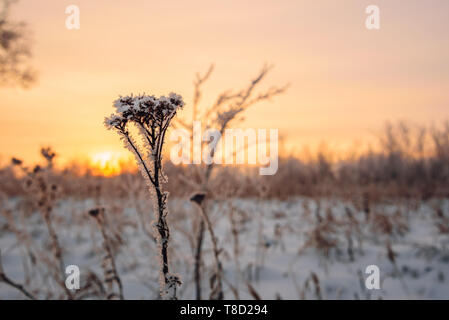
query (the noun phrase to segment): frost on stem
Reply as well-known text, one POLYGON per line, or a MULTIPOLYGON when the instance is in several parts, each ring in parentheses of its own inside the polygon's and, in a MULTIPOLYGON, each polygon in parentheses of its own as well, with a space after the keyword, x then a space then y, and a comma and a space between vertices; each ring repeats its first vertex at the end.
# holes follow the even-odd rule
POLYGON ((160 271, 159 275, 161 296, 168 299, 176 299, 176 287, 181 284, 180 277, 169 272, 168 246, 170 234, 166 219, 168 213, 167 208, 167 200, 168 194, 162 190, 162 183, 166 181, 162 168, 162 150, 166 132, 178 109, 183 107, 184 103, 180 95, 170 93, 168 97, 163 96, 159 97, 143 95, 121 97, 112 103, 117 113, 105 118, 105 126, 118 132, 125 147, 133 153, 140 170, 148 186, 154 204, 155 220, 151 223, 157 240, 159 253, 160 271), (136 126, 143 141, 142 146, 138 146, 131 134, 128 127, 131 123, 136 126))

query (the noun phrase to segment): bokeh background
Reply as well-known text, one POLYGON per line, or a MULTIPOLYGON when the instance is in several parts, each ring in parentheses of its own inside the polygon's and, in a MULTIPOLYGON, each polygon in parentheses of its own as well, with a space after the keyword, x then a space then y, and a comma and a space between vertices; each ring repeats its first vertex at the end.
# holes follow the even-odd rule
MULTIPOLYGON (((207 105, 223 90, 241 87, 249 81, 265 62, 276 65, 270 76, 271 83, 291 83, 289 91, 271 102, 265 102, 247 111, 243 126, 254 128, 278 128, 285 139, 285 149, 298 154, 306 146, 313 150, 324 144, 338 153, 348 154, 349 150, 367 148, 367 144, 375 145, 379 134, 386 121, 404 120, 425 125, 439 124, 449 116, 449 73, 448 56, 449 4, 444 0, 418 1, 370 1, 348 0, 341 2, 323 1, 164 1, 48 0, 44 1, 22 0, 12 7, 11 18, 27 23, 33 51, 32 64, 39 73, 37 83, 28 90, 8 87, 0 88, 0 150, 4 163, 13 155, 34 161, 38 159, 37 146, 50 144, 58 149, 60 163, 75 159, 93 159, 100 153, 111 152, 116 157, 127 157, 113 133, 105 131, 101 124, 104 116, 110 113, 112 101, 120 95, 143 92, 159 95, 173 91, 181 94, 190 102, 193 94, 192 81, 196 72, 205 72, 212 62, 216 70, 204 90, 203 102, 207 105), (380 7, 381 29, 370 31, 365 28, 366 8, 371 3, 380 7), (65 8, 72 3, 80 7, 81 30, 67 30, 65 8)), ((191 112, 189 102, 183 113, 188 118, 191 112)))

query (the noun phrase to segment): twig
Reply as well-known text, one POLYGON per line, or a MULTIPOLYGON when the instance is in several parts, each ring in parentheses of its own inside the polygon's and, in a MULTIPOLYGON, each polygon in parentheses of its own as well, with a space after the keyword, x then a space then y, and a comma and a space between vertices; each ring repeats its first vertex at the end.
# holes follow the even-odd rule
POLYGON ((0 252, 0 282, 3 282, 19 291, 23 294, 30 299, 35 300, 37 298, 24 288, 24 286, 13 281, 6 275, 3 268, 2 261, 1 250, 0 252))

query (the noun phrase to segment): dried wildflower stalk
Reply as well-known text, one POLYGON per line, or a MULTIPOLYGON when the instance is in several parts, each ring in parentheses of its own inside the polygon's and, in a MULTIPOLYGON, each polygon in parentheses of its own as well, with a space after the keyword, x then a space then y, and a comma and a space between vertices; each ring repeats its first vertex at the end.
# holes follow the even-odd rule
POLYGON ((160 293, 162 298, 175 299, 177 286, 181 284, 179 276, 169 272, 169 260, 168 255, 169 231, 167 220, 167 201, 168 193, 163 191, 162 183, 167 181, 162 170, 162 150, 166 133, 171 121, 179 108, 183 107, 184 103, 181 96, 172 93, 167 97, 163 96, 159 98, 152 96, 142 95, 121 97, 114 102, 116 113, 105 119, 105 126, 118 132, 126 148, 133 152, 141 172, 146 181, 153 200, 155 216, 155 220, 152 224, 159 248, 160 268, 159 276, 160 284, 160 293), (143 146, 138 146, 128 130, 131 123, 136 126, 143 142, 143 146))
MULTIPOLYGON (((211 128, 216 127, 220 133, 219 140, 227 128, 228 128, 235 122, 243 120, 242 113, 252 106, 262 101, 270 100, 273 97, 283 93, 288 89, 288 84, 280 87, 274 86, 262 92, 256 93, 256 89, 271 70, 273 67, 265 64, 256 77, 252 79, 246 87, 238 91, 228 90, 223 91, 212 105, 207 108, 198 108, 203 94, 202 87, 210 77, 214 68, 212 64, 204 75, 197 74, 194 83, 193 113, 191 121, 184 121, 178 118, 175 121, 175 125, 188 130, 190 135, 191 144, 193 145, 194 133, 194 122, 200 118, 204 131, 211 128)), ((212 196, 210 182, 212 174, 215 165, 213 162, 204 166, 195 166, 196 174, 200 177, 200 181, 195 181, 194 177, 179 177, 186 183, 203 192, 209 196, 205 200, 203 208, 206 215, 208 214, 208 206, 206 205, 208 198, 212 196)), ((195 253, 195 271, 194 269, 196 292, 196 299, 201 301, 201 282, 200 271, 202 255, 203 235, 206 229, 204 220, 201 216, 198 223, 197 246, 195 253)), ((214 158, 214 148, 210 152, 210 157, 214 158)))
POLYGON ((37 255, 33 248, 33 242, 31 236, 24 227, 22 230, 16 223, 11 210, 0 210, 0 214, 4 217, 7 222, 9 228, 15 235, 19 243, 21 243, 25 248, 30 261, 33 266, 37 264, 37 255))
POLYGON ((241 253, 240 247, 239 234, 239 222, 236 217, 237 211, 233 204, 231 204, 231 210, 229 215, 228 215, 231 227, 231 231, 233 242, 233 254, 236 267, 235 283, 236 293, 236 299, 239 300, 239 293, 238 295, 239 284, 241 280, 241 267, 239 258, 241 253))
POLYGON ((80 289, 76 293, 76 299, 78 300, 82 300, 91 297, 102 297, 106 296, 106 291, 101 280, 93 271, 88 271, 87 277, 85 278, 85 282, 80 289))
POLYGON ((118 299, 122 300, 124 299, 122 282, 118 274, 112 250, 111 245, 105 226, 105 212, 104 208, 97 208, 89 211, 89 213, 96 221, 98 225, 102 235, 103 239, 103 247, 106 254, 103 259, 102 263, 102 267, 104 272, 105 281, 107 286, 107 299, 109 300, 118 299), (117 286, 119 293, 117 294, 114 289, 114 284, 117 286))
POLYGON ((218 247, 218 239, 215 234, 212 224, 207 214, 204 209, 204 202, 205 194, 201 193, 198 193, 192 196, 190 200, 198 205, 201 215, 209 233, 212 243, 215 264, 215 268, 214 273, 210 281, 211 290, 210 297, 211 300, 223 300, 224 298, 222 282, 223 276, 223 271, 222 264, 219 257, 221 251, 218 247))
POLYGON ((50 181, 50 174, 53 167, 53 163, 56 153, 49 147, 40 149, 41 154, 47 163, 45 167, 37 165, 31 170, 23 165, 21 160, 13 158, 12 163, 20 168, 26 176, 24 188, 37 206, 46 225, 50 238, 50 243, 54 259, 54 261, 47 260, 52 271, 53 277, 61 288, 66 294, 68 299, 73 299, 73 293, 65 286, 65 264, 63 258, 63 251, 53 223, 53 210, 55 206, 59 191, 58 186, 50 181))

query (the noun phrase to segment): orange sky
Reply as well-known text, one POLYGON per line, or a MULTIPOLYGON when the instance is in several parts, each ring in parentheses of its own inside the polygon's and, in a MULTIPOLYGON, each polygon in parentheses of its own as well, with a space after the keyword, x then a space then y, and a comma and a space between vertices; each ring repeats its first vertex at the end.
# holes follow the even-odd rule
MULTIPOLYGON (((305 145, 315 146, 324 141, 331 146, 343 147, 371 139, 387 120, 401 119, 426 124, 437 123, 449 117, 449 0, 410 0, 406 2, 397 0, 232 1, 212 0, 197 1, 103 0, 20 0, 13 13, 15 19, 26 21, 33 33, 33 64, 40 74, 37 85, 26 91, 19 88, 0 88, 0 155, 4 160, 13 155, 32 161, 37 159, 39 146, 52 144, 63 160, 86 157, 105 152, 124 154, 117 135, 103 127, 103 118, 112 112, 111 102, 120 94, 144 92, 159 95, 173 91, 183 95, 189 104, 192 96, 192 82, 195 72, 206 70, 212 61, 216 66, 213 76, 205 88, 204 102, 211 102, 222 90, 244 86, 266 61, 277 65, 263 86, 291 82, 289 92, 271 102, 261 104, 247 112, 245 126, 255 128, 279 128, 289 149, 298 149, 305 145), (381 30, 369 32, 365 27, 365 7, 376 3, 381 9, 381 30), (81 12, 81 30, 65 29, 65 7, 71 4, 79 5, 81 12)), ((181 113, 191 114, 188 105, 181 113)))

